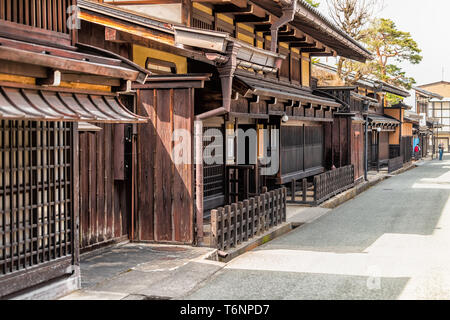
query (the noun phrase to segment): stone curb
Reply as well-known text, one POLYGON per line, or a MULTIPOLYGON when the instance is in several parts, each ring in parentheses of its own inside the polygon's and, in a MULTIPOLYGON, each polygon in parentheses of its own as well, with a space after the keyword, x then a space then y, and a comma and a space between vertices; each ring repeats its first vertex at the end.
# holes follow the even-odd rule
POLYGON ((285 222, 270 230, 265 233, 240 245, 236 248, 226 251, 227 255, 226 257, 219 257, 219 261, 222 262, 227 263, 232 260, 239 256, 260 246, 291 231, 298 226, 291 223, 285 222))

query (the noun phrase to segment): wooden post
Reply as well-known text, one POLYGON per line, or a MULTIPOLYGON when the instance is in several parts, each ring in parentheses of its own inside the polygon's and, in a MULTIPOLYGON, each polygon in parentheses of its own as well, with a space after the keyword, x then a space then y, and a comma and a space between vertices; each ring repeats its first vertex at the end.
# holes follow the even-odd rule
POLYGON ((271 216, 271 220, 270 227, 277 226, 276 209, 276 198, 275 200, 276 195, 274 191, 271 191, 269 196, 271 204, 271 208, 270 212, 271 216))
POLYGON ((261 196, 259 195, 255 197, 256 214, 257 220, 256 218, 257 223, 256 227, 257 235, 261 234, 260 233, 261 223, 261 217, 260 213, 261 207, 261 196))
POLYGON ((196 182, 195 184, 196 188, 196 216, 197 238, 197 243, 201 243, 203 240, 203 205, 204 201, 203 196, 203 125, 202 121, 194 121, 195 138, 195 148, 196 182))
POLYGON ((234 247, 236 247, 238 243, 238 234, 237 236, 238 231, 237 226, 238 216, 237 212, 238 212, 237 208, 237 204, 235 203, 233 203, 231 207, 232 207, 232 215, 234 215, 234 235, 233 239, 234 247))
POLYGON ((319 177, 317 176, 315 177, 314 178, 314 204, 317 205, 318 195, 319 179, 319 177))
POLYGON ((244 239, 244 212, 243 202, 239 202, 238 204, 239 216, 239 243, 243 243, 244 239))
POLYGON ((294 203, 295 203, 296 197, 295 198, 296 192, 296 181, 294 178, 291 183, 291 193, 292 199, 290 200, 294 203))
MULTIPOLYGON (((211 226, 210 243, 210 247, 215 248, 217 248, 218 244, 218 225, 219 217, 218 210, 211 210, 211 226)), ((224 249, 222 248, 218 248, 222 250, 224 249)))
POLYGON ((251 238, 253 238, 255 234, 255 230, 254 226, 255 222, 255 198, 251 198, 250 200, 251 214, 250 212, 251 221, 251 225, 250 223, 251 229, 251 238))
POLYGON ((245 201, 244 199, 245 221, 245 228, 244 241, 248 241, 249 235, 249 222, 250 224, 249 217, 250 217, 249 210, 249 201, 247 198, 245 201))
POLYGON ((302 198, 303 203, 306 203, 307 201, 307 188, 308 190, 307 180, 305 177, 302 181, 302 194, 303 200, 302 198))
POLYGON ((221 250, 225 250, 225 229, 226 225, 225 214, 224 207, 223 209, 222 207, 218 209, 219 213, 219 218, 221 222, 220 237, 220 246, 221 250))
POLYGON ((228 205, 226 206, 225 207, 225 211, 227 215, 228 224, 227 229, 227 241, 226 248, 229 249, 231 248, 231 244, 232 240, 231 236, 232 222, 231 211, 231 207, 232 206, 228 205))
POLYGON ((270 212, 271 214, 270 205, 270 194, 267 192, 266 191, 264 199, 265 203, 264 208, 265 206, 264 218, 265 216, 264 230, 267 231, 271 222, 270 219, 270 212))

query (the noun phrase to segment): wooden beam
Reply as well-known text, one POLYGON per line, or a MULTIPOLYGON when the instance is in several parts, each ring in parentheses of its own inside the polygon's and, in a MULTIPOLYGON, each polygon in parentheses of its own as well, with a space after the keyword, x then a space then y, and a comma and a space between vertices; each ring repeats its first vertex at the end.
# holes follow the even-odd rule
POLYGON ((317 43, 315 42, 292 42, 289 44, 291 48, 307 48, 316 47, 317 43))
POLYGON ((116 43, 126 43, 126 41, 122 40, 120 37, 120 31, 119 31, 116 29, 105 27, 105 41, 108 41, 116 43))
POLYGON ((279 42, 283 42, 296 43, 305 43, 303 42, 307 39, 306 38, 305 36, 301 37, 291 36, 279 36, 278 39, 279 42))
POLYGON ((251 96, 253 97, 247 98, 247 100, 251 103, 259 103, 260 101, 260 96, 256 95, 251 96))
POLYGON ((235 16, 234 21, 237 23, 249 23, 260 24, 262 23, 267 24, 271 24, 275 21, 274 20, 272 15, 267 15, 263 17, 259 17, 252 14, 245 14, 241 15, 235 16))
POLYGON ((232 4, 236 6, 244 8, 246 7, 248 3, 247 0, 196 0, 192 2, 196 2, 202 3, 221 4, 232 4))
POLYGON ((36 80, 36 84, 38 85, 49 86, 59 86, 61 83, 62 75, 61 77, 61 72, 57 70, 51 70, 46 78, 39 78, 36 80))
POLYGON ((274 105, 278 103, 278 99, 274 97, 269 98, 267 101, 267 103, 270 107, 270 105, 274 105))
POLYGON ((214 6, 214 10, 212 10, 216 13, 228 13, 236 15, 247 14, 251 14, 257 17, 263 18, 265 17, 267 13, 261 8, 252 4, 249 4, 245 7, 240 7, 233 4, 220 4, 214 6))
MULTIPOLYGON (((263 32, 268 35, 270 35, 270 31, 271 25, 263 24, 259 25, 254 25, 255 31, 259 32, 263 32)), ((288 31, 288 27, 289 26, 285 25, 281 27, 280 27, 279 31, 283 32, 288 31)))
POLYGON ((324 53, 326 52, 326 48, 304 48, 300 50, 302 51, 300 52, 309 53, 324 53))

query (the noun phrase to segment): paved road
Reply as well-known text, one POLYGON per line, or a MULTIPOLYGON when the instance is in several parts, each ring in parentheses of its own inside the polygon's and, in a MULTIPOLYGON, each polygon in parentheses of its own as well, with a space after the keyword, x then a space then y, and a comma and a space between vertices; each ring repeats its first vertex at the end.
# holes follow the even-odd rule
POLYGON ((417 168, 383 182, 311 223, 295 230, 288 234, 234 260, 186 298, 191 299, 450 299, 450 155, 443 162, 429 161, 417 168))

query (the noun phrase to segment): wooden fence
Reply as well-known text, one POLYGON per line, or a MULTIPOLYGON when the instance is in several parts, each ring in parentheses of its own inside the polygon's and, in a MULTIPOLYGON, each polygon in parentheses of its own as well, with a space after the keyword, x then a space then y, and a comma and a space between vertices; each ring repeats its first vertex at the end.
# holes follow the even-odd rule
POLYGON ((287 193, 286 188, 283 188, 265 193, 247 200, 222 207, 211 211, 211 247, 217 248, 221 250, 227 250, 240 244, 286 221, 286 199, 287 193))
POLYGON ((401 156, 391 159, 389 159, 388 164, 388 173, 391 173, 403 167, 403 156, 401 156))
POLYGON ((325 173, 318 176, 314 177, 314 204, 317 205, 342 192, 354 186, 354 166, 350 165, 335 170, 329 171, 325 173))
POLYGON ((317 176, 315 176, 312 184, 308 184, 307 178, 301 181, 301 187, 299 191, 301 191, 301 196, 297 191, 297 185, 294 180, 291 184, 291 199, 289 203, 309 204, 316 206, 334 196, 354 186, 354 166, 350 165, 335 170, 329 171, 317 176))

